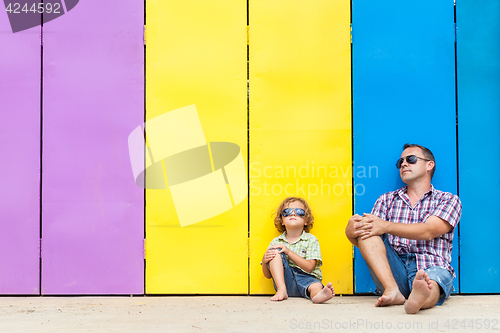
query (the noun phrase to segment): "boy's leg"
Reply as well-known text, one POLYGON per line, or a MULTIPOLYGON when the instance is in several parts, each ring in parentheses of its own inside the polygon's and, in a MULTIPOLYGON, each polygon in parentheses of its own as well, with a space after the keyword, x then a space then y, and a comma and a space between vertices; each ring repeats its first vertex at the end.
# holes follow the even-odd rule
POLYGON ((393 258, 394 254, 392 248, 390 252, 386 249, 386 244, 385 237, 374 236, 364 240, 358 239, 358 247, 365 260, 368 265, 373 278, 377 285, 377 287, 383 291, 383 295, 378 299, 375 306, 400 305, 405 303, 405 297, 400 290, 400 287, 404 288, 407 283, 406 269, 402 263, 400 268, 398 265, 399 258, 393 258), (391 267, 392 264, 398 267, 391 267), (393 273, 397 274, 396 279, 393 273))
POLYGON ((269 263, 269 268, 277 291, 275 295, 271 299, 271 301, 279 301, 284 300, 288 298, 287 290, 285 282, 284 269, 282 261, 282 255, 276 255, 269 263))
POLYGON ((295 274, 291 266, 289 266, 287 257, 283 252, 279 255, 275 256, 275 258, 268 263, 276 290, 276 294, 270 299, 273 301, 280 301, 288 298, 288 296, 301 296, 298 292, 295 278, 295 274))
POLYGON ((296 284, 296 288, 298 295, 312 300, 315 303, 322 303, 332 298, 335 295, 332 283, 328 283, 327 286, 323 286, 321 282, 316 277, 311 274, 306 273, 299 269, 295 267, 291 269, 295 271, 296 284))
POLYGON ((314 283, 309 286, 307 290, 308 290, 310 296, 313 303, 322 303, 332 298, 335 294, 335 292, 332 283, 330 282, 325 286, 318 282, 319 283, 314 283))

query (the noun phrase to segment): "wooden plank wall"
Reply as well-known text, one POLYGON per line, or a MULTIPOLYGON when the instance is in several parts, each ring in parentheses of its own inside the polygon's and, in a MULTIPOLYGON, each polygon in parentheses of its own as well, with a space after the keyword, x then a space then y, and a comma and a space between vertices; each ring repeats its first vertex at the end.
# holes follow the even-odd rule
POLYGON ((484 232, 494 235, 499 226, 494 217, 478 223, 478 216, 496 205, 499 179, 495 173, 499 141, 499 4, 492 0, 478 6, 470 0, 405 2, 393 0, 383 2, 332 0, 301 1, 227 0, 202 1, 190 0, 123 0, 120 6, 91 0, 65 0, 64 14, 44 16, 44 25, 13 33, 7 13, 0 11, 0 74, 0 180, 0 294, 39 295, 103 294, 272 294, 272 282, 263 277, 259 263, 268 244, 278 233, 272 222, 272 213, 286 196, 303 196, 310 204, 316 218, 312 233, 318 237, 322 249, 324 282, 332 281, 338 294, 368 293, 375 289, 363 260, 345 238, 344 228, 351 214, 369 212, 380 194, 403 186, 394 165, 405 142, 428 146, 436 156, 437 170, 432 184, 438 189, 460 194, 464 208, 461 224, 456 230, 452 264, 457 272, 456 293, 498 293, 499 244, 485 240, 484 232), (135 183, 136 171, 146 168, 146 183, 135 183))

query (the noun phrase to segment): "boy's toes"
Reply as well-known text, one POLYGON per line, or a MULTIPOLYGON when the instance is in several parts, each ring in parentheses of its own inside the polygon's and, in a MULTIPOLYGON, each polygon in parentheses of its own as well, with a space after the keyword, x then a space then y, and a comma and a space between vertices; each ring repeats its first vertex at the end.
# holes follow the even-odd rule
POLYGON ((288 296, 286 292, 287 291, 278 291, 271 299, 271 301, 280 301, 285 300, 289 297, 288 296))
POLYGON ((332 283, 328 283, 321 291, 312 298, 312 302, 315 303, 322 303, 330 299, 334 296, 334 292, 333 290, 332 283))

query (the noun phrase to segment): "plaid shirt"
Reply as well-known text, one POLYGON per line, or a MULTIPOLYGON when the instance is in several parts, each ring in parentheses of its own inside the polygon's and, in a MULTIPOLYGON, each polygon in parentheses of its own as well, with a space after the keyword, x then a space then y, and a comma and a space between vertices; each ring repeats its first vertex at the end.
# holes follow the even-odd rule
POLYGON ((307 260, 314 259, 316 260, 316 265, 314 269, 311 273, 306 272, 296 264, 288 257, 288 262, 291 267, 296 267, 300 269, 306 273, 310 274, 314 276, 321 281, 322 279, 322 275, 320 267, 322 263, 320 248, 317 238, 313 235, 304 231, 303 231, 301 235, 295 242, 291 243, 286 239, 286 231, 280 235, 272 240, 268 248, 273 246, 278 243, 282 243, 286 245, 289 249, 301 257, 307 260))
POLYGON ((461 215, 461 204, 460 200, 457 196, 450 193, 437 190, 431 185, 431 189, 412 207, 407 192, 406 186, 398 190, 387 193, 379 197, 372 210, 372 214, 378 216, 383 220, 398 223, 408 224, 415 223, 425 223, 430 216, 436 216, 448 222, 453 228, 447 233, 428 241, 424 240, 413 240, 392 235, 387 233, 388 240, 398 254, 414 253, 416 256, 417 269, 424 269, 434 266, 439 266, 448 270, 455 279, 455 274, 451 264, 451 255, 453 244, 454 228, 458 225, 461 215))

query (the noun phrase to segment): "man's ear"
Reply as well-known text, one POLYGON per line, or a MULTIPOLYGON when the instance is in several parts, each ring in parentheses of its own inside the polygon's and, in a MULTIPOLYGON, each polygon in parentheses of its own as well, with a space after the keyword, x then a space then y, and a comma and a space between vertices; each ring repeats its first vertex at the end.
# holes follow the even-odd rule
POLYGON ((434 167, 435 166, 435 162, 433 161, 429 161, 426 163, 428 163, 427 167, 427 171, 431 171, 434 167))

